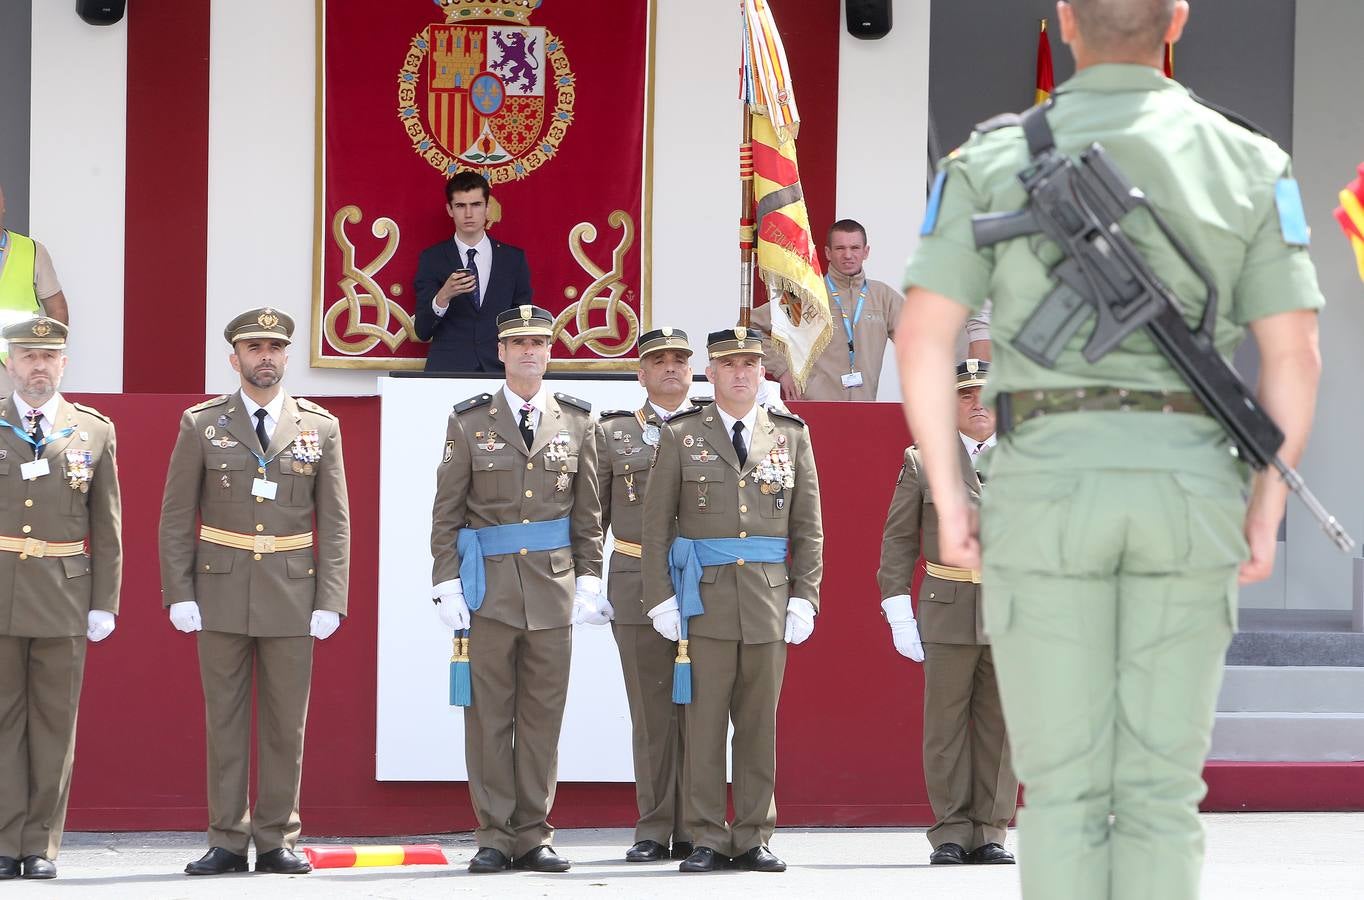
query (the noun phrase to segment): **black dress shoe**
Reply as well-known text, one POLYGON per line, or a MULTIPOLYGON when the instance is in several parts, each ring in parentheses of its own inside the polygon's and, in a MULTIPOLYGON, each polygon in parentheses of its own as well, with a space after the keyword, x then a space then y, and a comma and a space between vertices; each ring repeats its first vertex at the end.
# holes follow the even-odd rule
POLYGON ((1000 844, 992 842, 979 847, 970 852, 969 863, 976 864, 1012 865, 1016 863, 1015 857, 1000 844))
POLYGON ((572 865, 570 861, 558 855, 551 846, 542 845, 529 851, 516 859, 511 866, 515 869, 519 869, 547 873, 555 873, 568 871, 572 865))
POLYGON ((679 872, 710 872, 723 870, 729 863, 728 858, 719 854, 711 848, 699 845, 679 866, 679 872))
POLYGON ((733 859, 733 867, 739 869, 750 871, 778 873, 786 871, 786 863, 777 857, 765 846, 760 845, 747 851, 743 854, 733 859))
POLYGON ((469 863, 468 872, 475 874, 484 874, 502 871, 510 869, 510 862, 507 856, 493 848, 484 847, 479 849, 469 863))
POLYGON ((671 859, 680 861, 684 860, 690 856, 694 849, 694 844, 690 841, 674 841, 671 850, 671 859))
POLYGON ((625 858, 627 862, 654 862, 668 857, 668 848, 658 842, 651 840, 644 840, 636 843, 627 851, 625 858))
POLYGON ((223 848, 213 847, 202 857, 198 860, 189 864, 185 868, 185 873, 189 875, 218 875, 228 873, 239 873, 248 871, 248 861, 245 856, 232 853, 223 848))
POLYGON ((57 868, 53 862, 39 855, 30 855, 23 858, 22 863, 22 872, 21 877, 27 879, 52 879, 57 877, 57 868))
POLYGON ((943 865, 964 864, 968 863, 968 855, 962 846, 955 843, 949 842, 941 845, 934 849, 930 856, 930 865, 943 865))
POLYGON ((20 865, 18 860, 14 857, 0 856, 0 880, 6 880, 16 878, 20 873, 20 865))
POLYGON ((298 875, 310 873, 313 868, 311 864, 305 857, 301 857, 288 848, 281 847, 256 856, 255 872, 260 873, 298 875))

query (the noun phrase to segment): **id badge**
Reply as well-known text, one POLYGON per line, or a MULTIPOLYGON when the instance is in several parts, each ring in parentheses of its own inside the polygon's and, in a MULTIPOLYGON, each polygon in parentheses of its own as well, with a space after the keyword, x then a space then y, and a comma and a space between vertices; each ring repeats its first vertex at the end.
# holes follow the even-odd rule
POLYGON ((276 497, 278 483, 262 478, 257 478, 253 480, 251 492, 252 496, 259 497, 269 500, 274 500, 276 497))
POLYGON ((47 476, 50 472, 50 464, 48 459, 41 458, 34 461, 21 464, 20 468, 21 476, 24 480, 35 480, 40 477, 47 476))
POLYGON ((863 386, 863 376, 861 372, 855 371, 841 376, 842 385, 846 388, 853 388, 863 386))

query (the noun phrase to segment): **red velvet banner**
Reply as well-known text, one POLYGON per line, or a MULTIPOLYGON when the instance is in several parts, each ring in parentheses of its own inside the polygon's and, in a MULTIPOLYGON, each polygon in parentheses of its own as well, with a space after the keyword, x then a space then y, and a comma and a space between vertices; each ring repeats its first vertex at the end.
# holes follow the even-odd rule
POLYGON ((535 302, 557 315, 553 357, 577 369, 632 368, 638 334, 649 327, 648 200, 650 174, 648 89, 652 59, 651 1, 622 3, 605 0, 393 0, 378 7, 370 0, 319 0, 319 146, 316 232, 317 282, 314 300, 311 363, 323 367, 395 369, 422 368, 427 347, 415 337, 413 282, 420 251, 453 235, 442 188, 456 170, 478 171, 492 183, 491 235, 527 251, 535 302))

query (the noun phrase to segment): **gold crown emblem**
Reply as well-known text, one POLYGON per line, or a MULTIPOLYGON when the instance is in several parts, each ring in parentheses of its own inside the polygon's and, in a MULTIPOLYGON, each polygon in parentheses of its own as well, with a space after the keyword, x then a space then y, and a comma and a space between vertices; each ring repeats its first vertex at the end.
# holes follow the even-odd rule
POLYGON ((35 322, 32 328, 33 335, 40 338, 48 336, 52 331, 50 323, 44 319, 40 319, 35 322))
POLYGON ((265 329, 273 329, 279 324, 279 318, 271 309, 267 309, 258 316, 257 321, 258 325, 265 329))
POLYGON ((528 23, 530 15, 540 6, 543 0, 432 0, 445 12, 447 24, 463 21, 490 20, 509 24, 524 25, 528 23))

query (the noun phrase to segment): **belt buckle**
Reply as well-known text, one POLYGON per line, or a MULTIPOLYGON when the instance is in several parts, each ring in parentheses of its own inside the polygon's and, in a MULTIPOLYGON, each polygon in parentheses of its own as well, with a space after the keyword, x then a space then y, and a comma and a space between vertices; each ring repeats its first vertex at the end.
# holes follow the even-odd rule
POLYGON ((47 541, 29 538, 25 538, 24 543, 23 554, 29 557, 38 558, 46 557, 47 541))
POLYGON ((977 585, 981 583, 981 574, 980 570, 973 570, 969 570, 970 578, 970 582, 977 585))
POLYGON ((275 553, 275 548, 276 536, 272 535, 254 535, 253 550, 256 553, 275 553))

